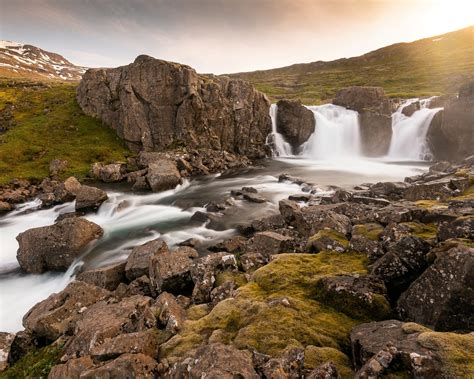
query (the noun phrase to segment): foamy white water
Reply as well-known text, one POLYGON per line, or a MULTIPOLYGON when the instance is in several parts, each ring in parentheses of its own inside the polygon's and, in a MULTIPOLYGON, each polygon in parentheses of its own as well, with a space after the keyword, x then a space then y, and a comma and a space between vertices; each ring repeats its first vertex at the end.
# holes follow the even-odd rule
POLYGON ((391 143, 388 154, 388 158, 392 159, 421 160, 430 160, 432 156, 426 140, 430 124, 434 117, 442 108, 435 108, 431 109, 427 108, 430 99, 425 99, 420 101, 421 109, 415 112, 409 118, 402 113, 404 107, 419 99, 410 99, 403 103, 392 116, 392 131, 393 131, 391 143))
POLYGON ((308 140, 302 146, 300 155, 320 160, 325 160, 334 158, 338 159, 352 157, 359 157, 361 154, 360 131, 358 113, 340 106, 329 104, 318 106, 308 106, 315 116, 315 131, 308 140))
POLYGON ((286 141, 282 134, 277 131, 277 104, 271 104, 270 109, 270 115, 272 123, 272 132, 267 138, 266 144, 272 146, 272 150, 275 157, 285 157, 292 156, 293 154, 291 145, 286 141))

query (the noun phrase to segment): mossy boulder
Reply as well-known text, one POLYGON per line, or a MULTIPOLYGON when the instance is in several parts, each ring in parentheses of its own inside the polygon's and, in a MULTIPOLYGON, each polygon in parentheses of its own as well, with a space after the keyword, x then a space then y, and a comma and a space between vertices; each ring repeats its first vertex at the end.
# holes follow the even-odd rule
POLYGON ((321 230, 314 235, 308 239, 307 246, 307 250, 310 252, 318 252, 326 250, 331 251, 344 252, 349 246, 349 242, 344 234, 339 232, 332 229, 324 228, 326 229, 321 230))
POLYGON ((210 313, 196 320, 186 320, 182 331, 161 346, 161 356, 166 357, 172 361, 181 357, 188 351, 212 339, 220 339, 239 348, 253 348, 265 354, 276 357, 289 347, 304 347, 310 345, 321 347, 330 347, 337 350, 347 349, 349 345, 349 333, 352 327, 357 325, 360 321, 332 308, 316 299, 316 283, 324 277, 350 273, 365 274, 367 258, 361 254, 343 254, 335 252, 322 252, 316 255, 308 254, 283 254, 276 256, 274 260, 254 273, 251 282, 240 287, 234 298, 227 299, 217 304, 210 313))
POLYGON ((353 226, 352 232, 352 236, 362 236, 370 240, 377 241, 379 240, 384 230, 383 226, 377 223, 368 223, 364 224, 358 224, 353 226))
POLYGON ((336 349, 329 347, 319 347, 310 345, 305 348, 305 369, 314 369, 327 362, 332 362, 336 367, 338 371, 342 378, 353 378, 353 372, 351 366, 351 362, 348 356, 342 352, 336 349))

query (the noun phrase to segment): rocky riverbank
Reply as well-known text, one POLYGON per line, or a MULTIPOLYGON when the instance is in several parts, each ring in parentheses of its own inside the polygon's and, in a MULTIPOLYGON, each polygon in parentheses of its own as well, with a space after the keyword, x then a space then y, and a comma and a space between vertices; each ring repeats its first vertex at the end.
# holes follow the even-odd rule
MULTIPOLYGON (((24 330, 15 335, 3 333, 0 338, 3 357, 4 377, 18 377, 27 372, 52 378, 127 377, 200 377, 204 374, 219 377, 270 378, 407 377, 470 377, 474 358, 472 268, 474 258, 473 157, 461 164, 437 163, 425 174, 398 182, 387 182, 358 186, 353 191, 336 190, 330 195, 320 196, 302 179, 281 175, 280 180, 298 183, 306 192, 280 201, 279 213, 241 226, 239 235, 209 248, 210 255, 199 256, 195 249, 195 241, 186 241, 172 251, 161 238, 136 247, 126 261, 80 273, 64 290, 37 304, 23 317, 24 330)), ((19 259, 26 261, 31 270, 64 270, 74 255, 89 238, 100 238, 100 230, 72 215, 49 227, 32 229, 20 235, 19 259), (43 251, 53 251, 65 261, 45 259, 46 254, 32 254, 28 240, 37 241, 44 235, 43 251)), ((242 188, 231 196, 259 203, 261 196, 254 188, 242 188)), ((213 213, 234 205, 217 200, 203 215, 212 218, 213 213)), ((61 188, 84 192, 84 185, 63 182, 61 188)), ((113 168, 95 167, 106 179, 113 168)), ((146 162, 149 170, 155 159, 164 159, 161 155, 146 162)), ((96 206, 84 207, 83 212, 93 212, 96 206)))

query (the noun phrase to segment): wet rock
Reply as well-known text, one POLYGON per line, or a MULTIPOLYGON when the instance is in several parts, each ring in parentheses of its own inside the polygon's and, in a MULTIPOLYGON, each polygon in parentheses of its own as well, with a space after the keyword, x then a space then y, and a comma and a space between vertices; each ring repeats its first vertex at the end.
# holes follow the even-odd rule
POLYGON ((0 201, 0 214, 6 213, 12 210, 13 208, 13 206, 7 202, 3 201, 0 201))
POLYGON ((64 172, 68 167, 68 161, 66 160, 55 159, 50 162, 49 167, 49 175, 52 177, 56 177, 64 172))
POLYGON ((431 248, 427 242, 420 238, 411 236, 407 236, 390 244, 387 248, 387 253, 374 263, 371 270, 372 274, 381 278, 387 287, 389 294, 392 299, 396 299, 428 266, 428 262, 427 255, 431 248))
POLYGON ((83 372, 80 379, 112 378, 117 379, 139 378, 148 379, 152 379, 158 377, 160 371, 158 363, 152 358, 143 354, 124 354, 114 360, 109 362, 104 365, 97 368, 93 368, 83 372))
POLYGON ((309 139, 315 128, 315 120, 313 112, 301 104, 301 101, 287 100, 279 100, 277 103, 277 131, 283 135, 286 141, 291 144, 295 152, 298 147, 309 139))
POLYGON ((125 179, 125 164, 121 163, 116 163, 104 165, 99 163, 94 163, 91 168, 91 176, 95 179, 100 180, 104 182, 119 182, 125 179))
POLYGON ((308 251, 313 253, 317 253, 321 251, 336 251, 341 253, 345 251, 349 246, 349 242, 343 234, 331 229, 325 228, 309 238, 306 247, 308 251))
POLYGON ((125 273, 125 262, 121 262, 102 267, 86 271, 81 273, 77 275, 76 279, 90 284, 96 286, 112 291, 116 289, 118 285, 126 280, 125 273))
POLYGON ((256 233, 249 243, 249 249, 260 253, 264 255, 271 255, 280 253, 289 252, 293 250, 293 245, 294 239, 290 237, 277 233, 270 231, 260 232, 256 233))
POLYGON ((154 304, 153 308, 157 310, 155 313, 157 315, 158 321, 164 328, 175 335, 183 326, 184 322, 186 319, 186 312, 183 307, 179 304, 177 300, 171 293, 164 292, 159 295, 154 304))
POLYGON ((132 189, 135 192, 146 191, 150 189, 150 187, 147 181, 145 176, 139 176, 141 177, 137 177, 133 184, 132 189))
POLYGON ((43 338, 48 341, 53 341, 70 330, 71 326, 79 319, 84 311, 93 304, 110 296, 110 292, 98 287, 79 281, 73 281, 62 291, 56 294, 52 294, 46 299, 32 307, 23 318, 23 324, 26 329, 32 332, 35 336, 43 338))
POLYGON ((243 192, 242 196, 243 196, 244 199, 250 202, 257 203, 265 203, 267 200, 265 198, 258 194, 250 192, 243 192))
POLYGON ((100 118, 107 125, 117 127, 116 132, 131 150, 165 151, 177 145, 183 145, 189 148, 223 150, 253 158, 262 158, 266 155, 265 142, 267 136, 271 131, 271 120, 268 111, 270 104, 266 96, 254 89, 251 84, 244 81, 223 76, 201 75, 188 66, 164 61, 141 55, 132 64, 112 69, 90 69, 83 77, 78 89, 78 102, 85 113, 91 116, 100 118), (117 98, 114 94, 121 94, 117 98))
MULTIPOLYGON (((418 338, 423 327, 414 325, 410 329, 409 324, 404 324, 397 320, 388 320, 384 321, 374 322, 359 325, 352 330, 351 335, 352 348, 355 367, 360 367, 364 365, 377 355, 379 359, 384 357, 378 352, 392 350, 392 355, 397 355, 396 363, 400 364, 402 369, 415 375, 415 377, 441 377, 442 369, 442 363, 440 358, 435 351, 428 349, 419 342, 418 338)), ((387 356, 384 361, 388 363, 387 367, 391 367, 392 360, 387 356)), ((373 368, 379 367, 372 360, 373 368)), ((383 372, 385 368, 378 368, 383 372)), ((383 363, 379 360, 379 364, 383 363)))
POLYGON ((402 294, 398 302, 398 308, 404 319, 421 323, 442 331, 457 330, 472 330, 474 326, 474 249, 460 246, 443 253, 439 254, 435 261, 418 279, 413 282, 406 292, 402 294))
POLYGON ((191 276, 191 268, 193 264, 193 258, 197 258, 198 254, 195 249, 188 247, 180 247, 170 253, 168 249, 163 249, 159 250, 152 255, 149 262, 149 274, 152 293, 157 295, 164 291, 172 293, 176 295, 180 294, 184 294, 191 291, 193 284, 191 276))
POLYGON ((100 189, 93 187, 82 185, 76 195, 76 202, 75 207, 76 211, 95 211, 99 208, 102 203, 108 199, 107 193, 100 189))
POLYGON ((94 363, 90 356, 86 356, 75 359, 68 360, 65 364, 61 364, 53 366, 48 376, 48 379, 65 379, 63 378, 72 379, 79 379, 82 373, 94 367, 94 363))
POLYGON ((89 243, 103 235, 103 231, 101 227, 93 223, 82 218, 73 217, 75 218, 67 218, 53 225, 30 229, 18 235, 17 240, 19 244, 19 248, 17 254, 17 258, 21 268, 25 271, 31 273, 41 273, 45 271, 66 271, 71 264, 85 249, 89 243))
POLYGON ((210 302, 210 295, 215 283, 217 274, 224 271, 238 271, 237 261, 233 254, 223 253, 215 253, 198 259, 194 261, 191 270, 191 274, 194 284, 195 284, 192 297, 194 302, 197 304, 210 302))
POLYGON ((407 190, 410 188, 410 184, 403 182, 380 182, 371 186, 370 189, 371 196, 378 197, 385 197, 394 200, 402 198, 407 190))
POLYGON ((410 117, 417 111, 421 109, 420 103, 419 101, 415 101, 403 107, 402 112, 405 116, 410 117))
POLYGON ((182 182, 181 176, 178 170, 175 162, 171 160, 161 159, 153 162, 148 165, 148 171, 146 177, 148 183, 153 192, 157 192, 172 189, 182 182))
POLYGON ((153 255, 160 252, 164 252, 168 251, 168 247, 163 240, 158 238, 141 245, 134 248, 133 249, 126 262, 125 270, 125 274, 128 280, 131 281, 144 275, 148 276, 149 274, 150 260, 153 255))
POLYGON ((287 198, 291 201, 302 202, 307 202, 311 200, 312 196, 313 195, 307 194, 293 194, 295 195, 291 195, 287 198))
POLYGON ((277 214, 278 215, 274 215, 268 216, 264 218, 252 221, 251 226, 253 232, 257 232, 280 229, 286 226, 285 221, 281 215, 277 214))
POLYGON ((15 336, 16 335, 12 333, 0 332, 0 373, 4 371, 8 366, 10 352, 12 343, 13 343, 15 336))
POLYGON ((106 338, 103 343, 94 346, 90 352, 91 357, 99 361, 104 361, 116 358, 123 354, 142 354, 156 359, 158 356, 159 341, 157 331, 153 329, 149 329, 145 331, 122 334, 112 338, 106 338))
POLYGON ((125 298, 118 302, 99 301, 88 307, 83 313, 81 318, 76 322, 72 336, 64 348, 64 359, 70 359, 89 355, 92 349, 96 346, 100 346, 108 338, 112 338, 124 334, 144 331, 156 325, 156 319, 150 308, 152 302, 151 298, 138 295, 125 298))
POLYGON ((73 176, 71 176, 64 181, 64 188, 67 192, 72 193, 75 197, 79 191, 81 187, 81 185, 79 181, 73 176))
POLYGON ((443 241, 452 238, 465 238, 469 239, 474 240, 474 216, 464 216, 456 218, 454 221, 440 223, 438 230, 438 236, 439 240, 443 241))
POLYGON ((258 379, 259 377, 253 366, 252 355, 248 350, 239 350, 232 346, 226 345, 219 343, 213 343, 211 344, 202 346, 198 348, 192 356, 184 358, 172 366, 168 372, 164 375, 164 378, 180 378, 187 379, 208 377, 209 378, 236 379, 234 378, 258 379))
POLYGON ((390 305, 386 296, 387 292, 383 281, 375 277, 366 275, 341 275, 337 276, 323 278, 316 284, 317 296, 322 302, 344 313, 353 318, 362 319, 373 319, 380 320, 389 317, 391 310, 390 305))

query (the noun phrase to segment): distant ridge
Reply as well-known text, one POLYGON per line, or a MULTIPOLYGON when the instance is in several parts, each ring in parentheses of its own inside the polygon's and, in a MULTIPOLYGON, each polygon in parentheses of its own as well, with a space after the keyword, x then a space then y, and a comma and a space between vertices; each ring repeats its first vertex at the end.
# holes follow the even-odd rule
POLYGON ((356 85, 381 86, 392 97, 413 97, 435 95, 455 92, 463 82, 474 79, 474 25, 460 30, 408 43, 399 43, 384 47, 357 57, 340 59, 327 62, 323 61, 296 64, 280 68, 232 74, 227 76, 248 80, 274 100, 285 98, 297 98, 308 104, 320 103, 331 99, 340 88, 356 85))
POLYGON ((39 80, 79 81, 86 68, 74 65, 62 56, 58 54, 46 51, 34 46, 5 40, 0 40, 0 77, 17 78, 23 78, 39 80))

